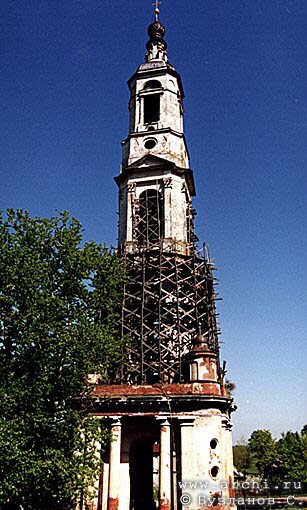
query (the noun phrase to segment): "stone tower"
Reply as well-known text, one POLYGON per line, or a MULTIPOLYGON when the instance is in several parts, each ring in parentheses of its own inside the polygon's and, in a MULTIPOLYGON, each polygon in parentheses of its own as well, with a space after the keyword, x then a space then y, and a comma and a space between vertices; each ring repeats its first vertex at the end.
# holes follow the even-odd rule
POLYGON ((98 510, 164 510, 199 509, 222 504, 219 498, 225 498, 222 506, 231 507, 233 468, 230 413, 233 409, 233 402, 224 385, 225 370, 220 367, 217 320, 216 315, 213 270, 206 248, 198 251, 194 227, 195 212, 192 205, 195 188, 184 131, 184 92, 180 76, 168 60, 165 28, 158 18, 159 11, 156 7, 154 22, 149 26, 145 60, 129 80, 130 97, 129 106, 130 119, 128 137, 122 143, 122 162, 120 174, 115 179, 119 189, 119 249, 131 277, 124 290, 121 332, 131 340, 128 359, 110 385, 97 385, 94 394, 96 416, 108 419, 111 435, 109 451, 104 454, 102 472, 97 487, 97 498, 91 505, 98 510), (182 483, 193 482, 184 489, 182 483))

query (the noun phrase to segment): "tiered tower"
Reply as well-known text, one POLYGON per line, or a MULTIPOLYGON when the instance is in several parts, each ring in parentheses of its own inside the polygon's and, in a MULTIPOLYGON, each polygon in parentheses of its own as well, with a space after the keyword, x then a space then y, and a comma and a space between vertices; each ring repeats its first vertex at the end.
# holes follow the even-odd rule
POLYGON ((230 414, 233 409, 232 400, 224 386, 224 372, 220 367, 213 270, 206 248, 198 252, 194 230, 194 210, 192 204, 195 188, 183 126, 184 108, 184 92, 179 74, 168 61, 165 28, 158 18, 159 11, 156 7, 154 22, 149 26, 146 58, 128 82, 130 93, 129 109, 130 117, 128 137, 122 143, 123 154, 120 175, 115 179, 119 188, 119 250, 125 261, 130 278, 125 288, 122 310, 122 334, 130 338, 129 359, 109 386, 97 386, 95 392, 96 414, 109 420, 112 438, 109 452, 104 456, 96 504, 97 510, 163 510, 200 509, 211 505, 219 506, 218 497, 226 498, 226 506, 231 506, 233 468, 230 414), (181 482, 188 482, 203 482, 203 487, 187 486, 184 491, 181 482))

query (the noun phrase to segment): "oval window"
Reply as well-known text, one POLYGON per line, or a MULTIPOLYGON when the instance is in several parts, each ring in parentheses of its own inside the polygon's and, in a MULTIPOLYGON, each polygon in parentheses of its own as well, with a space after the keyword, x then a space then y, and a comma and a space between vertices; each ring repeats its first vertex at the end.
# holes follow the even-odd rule
POLYGON ((212 449, 216 449, 218 443, 217 439, 212 439, 210 442, 210 448, 212 449))
POLYGON ((147 139, 144 144, 145 148, 149 150, 153 149, 155 147, 157 143, 155 139, 147 139))
POLYGON ((213 466, 210 471, 210 473, 212 477, 213 478, 217 478, 219 471, 219 467, 217 466, 213 466))

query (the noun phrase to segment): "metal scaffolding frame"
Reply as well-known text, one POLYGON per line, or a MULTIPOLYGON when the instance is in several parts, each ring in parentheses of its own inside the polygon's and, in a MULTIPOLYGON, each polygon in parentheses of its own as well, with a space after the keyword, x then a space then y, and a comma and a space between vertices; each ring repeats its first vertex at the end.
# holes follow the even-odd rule
POLYGON ((219 351, 218 335, 219 331, 216 316, 213 267, 205 247, 199 252, 193 251, 192 255, 180 255, 175 249, 166 253, 162 245, 149 249, 139 249, 137 253, 122 253, 129 276, 129 282, 125 285, 122 309, 122 334, 130 338, 129 362, 128 367, 122 369, 121 381, 135 384, 170 383, 184 382, 186 375, 184 369, 184 355, 189 351, 194 337, 199 331, 205 336, 211 349, 218 355, 219 351))
POLYGON ((131 188, 131 209, 132 241, 119 247, 127 270, 129 279, 124 288, 122 308, 121 334, 129 339, 128 363, 122 366, 121 372, 117 377, 117 382, 135 384, 170 383, 181 383, 188 379, 185 369, 184 356, 191 348, 193 340, 199 332, 205 336, 209 346, 218 357, 218 368, 220 375, 219 356, 218 328, 215 302, 216 298, 214 284, 216 280, 213 276, 214 268, 205 244, 200 251, 196 249, 197 238, 194 232, 194 220, 197 212, 193 209, 191 200, 184 183, 181 191, 186 194, 185 230, 186 240, 176 240, 165 237, 165 194, 167 189, 172 187, 171 179, 157 179, 152 187, 147 188, 136 198, 135 187, 131 188))

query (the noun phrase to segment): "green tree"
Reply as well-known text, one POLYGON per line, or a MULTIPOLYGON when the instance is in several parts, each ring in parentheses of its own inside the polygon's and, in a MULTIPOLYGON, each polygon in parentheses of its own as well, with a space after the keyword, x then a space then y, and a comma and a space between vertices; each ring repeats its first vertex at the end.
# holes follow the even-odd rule
POLYGON ((247 444, 246 445, 242 444, 239 444, 234 446, 233 450, 234 458, 234 465, 236 469, 240 472, 244 474, 246 474, 248 470, 251 466, 251 456, 249 448, 247 444))
POLYGON ((301 435, 297 432, 288 431, 287 433, 282 433, 281 439, 278 442, 278 453, 281 462, 286 471, 286 476, 288 480, 302 482, 306 481, 307 477, 306 454, 306 443, 304 439, 304 435, 301 435))
POLYGON ((259 471, 261 478, 269 477, 270 479, 271 469, 278 460, 277 453, 277 445, 276 441, 269 430, 255 430, 251 435, 248 441, 249 449, 252 457, 259 471))
POLYGON ((301 433, 301 439, 303 447, 304 470, 303 478, 304 486, 304 491, 306 494, 307 484, 307 426, 305 425, 302 430, 301 433))
POLYGON ((98 435, 103 442, 107 436, 97 421, 91 418, 87 406, 79 403, 89 401, 78 397, 87 397, 93 388, 88 381, 88 374, 97 372, 104 383, 114 376, 123 360, 125 345, 117 336, 122 282, 125 277, 122 263, 115 253, 93 242, 82 245, 82 229, 80 223, 65 212, 49 219, 31 218, 27 212, 8 210, 6 215, 0 215, 0 456, 0 508, 7 502, 21 505, 27 510, 70 510, 81 497, 86 498, 86 491, 99 465, 93 459, 95 441, 98 435))

